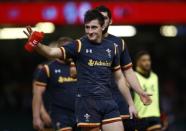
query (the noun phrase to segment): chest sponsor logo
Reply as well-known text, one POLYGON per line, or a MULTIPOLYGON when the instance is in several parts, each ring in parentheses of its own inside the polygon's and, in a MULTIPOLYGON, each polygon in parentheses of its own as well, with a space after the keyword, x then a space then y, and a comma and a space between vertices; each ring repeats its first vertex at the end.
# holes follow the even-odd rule
POLYGON ((64 77, 60 76, 58 79, 59 84, 60 83, 71 82, 76 82, 77 80, 77 79, 70 77, 64 77))
POLYGON ((111 66, 111 62, 106 61, 96 60, 89 59, 88 64, 90 66, 103 66, 110 67, 111 66))

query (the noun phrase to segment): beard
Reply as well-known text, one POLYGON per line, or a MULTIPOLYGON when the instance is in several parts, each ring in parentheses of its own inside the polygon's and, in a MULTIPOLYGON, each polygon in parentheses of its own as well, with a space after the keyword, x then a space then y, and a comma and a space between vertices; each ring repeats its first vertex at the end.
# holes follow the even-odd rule
POLYGON ((142 70, 143 70, 147 73, 150 73, 151 71, 151 67, 150 66, 148 67, 143 67, 142 70))

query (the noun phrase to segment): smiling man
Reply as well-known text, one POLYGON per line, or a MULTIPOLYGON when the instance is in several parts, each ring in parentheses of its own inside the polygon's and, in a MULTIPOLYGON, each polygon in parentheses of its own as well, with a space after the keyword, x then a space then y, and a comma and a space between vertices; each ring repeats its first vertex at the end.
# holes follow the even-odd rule
MULTIPOLYGON (((78 89, 75 108, 78 125, 84 131, 99 131, 102 124, 102 131, 124 131, 117 105, 113 99, 112 94, 109 88, 109 81, 111 80, 111 76, 114 74, 116 82, 121 93, 125 97, 127 102, 129 106, 129 111, 131 115, 136 115, 136 110, 130 94, 129 90, 126 85, 127 84, 123 76, 122 72, 120 68, 120 62, 117 48, 113 42, 103 39, 104 21, 104 17, 96 10, 90 10, 86 12, 84 20, 85 27, 85 31, 86 35, 79 39, 67 45, 60 48, 51 48, 47 46, 42 44, 35 38, 35 34, 40 34, 40 32, 30 32, 30 36, 27 44, 29 44, 39 53, 47 57, 59 58, 61 59, 72 58, 76 63, 78 74, 78 89)), ((28 32, 31 29, 27 28, 28 32)))

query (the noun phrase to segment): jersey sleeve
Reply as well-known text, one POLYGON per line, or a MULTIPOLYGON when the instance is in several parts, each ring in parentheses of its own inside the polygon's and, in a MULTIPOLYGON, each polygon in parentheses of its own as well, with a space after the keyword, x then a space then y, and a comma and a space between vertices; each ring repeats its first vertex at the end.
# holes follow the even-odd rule
POLYGON ((49 68, 48 65, 41 65, 43 66, 37 69, 36 70, 34 73, 34 78, 33 79, 34 83, 32 84, 36 84, 34 86, 38 87, 42 87, 47 85, 47 82, 50 76, 49 72, 49 68))
POLYGON ((120 68, 120 58, 118 49, 115 45, 114 47, 114 55, 112 65, 112 70, 115 71, 119 70, 120 68))
POLYGON ((33 81, 35 79, 42 69, 44 64, 39 64, 35 70, 33 74, 33 81))
POLYGON ((132 67, 132 63, 131 58, 129 54, 129 52, 126 44, 123 44, 123 48, 122 46, 123 50, 120 57, 120 62, 122 70, 126 70, 132 67))
POLYGON ((74 58, 72 59, 76 60, 77 56, 81 49, 81 44, 80 40, 77 40, 69 44, 62 47, 60 47, 62 54, 62 59, 65 60, 67 58, 74 58))

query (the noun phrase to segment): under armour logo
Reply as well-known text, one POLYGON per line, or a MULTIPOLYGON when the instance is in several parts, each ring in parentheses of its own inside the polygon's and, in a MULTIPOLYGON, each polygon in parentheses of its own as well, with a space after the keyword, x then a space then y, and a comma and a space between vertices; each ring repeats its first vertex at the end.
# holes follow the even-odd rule
POLYGON ((109 58, 111 58, 111 50, 109 48, 105 51, 108 53, 109 58))
POLYGON ((86 53, 92 53, 93 52, 92 49, 86 49, 86 53))
POLYGON ((90 116, 87 112, 84 116, 85 117, 85 121, 88 122, 89 122, 90 116))
POLYGON ((59 69, 55 69, 55 73, 58 74, 56 73, 61 73, 61 70, 59 69))

